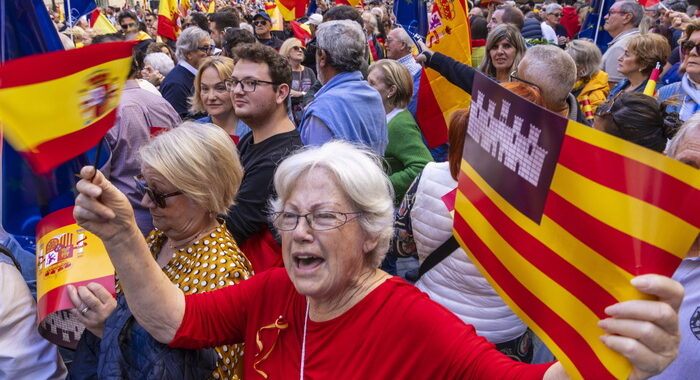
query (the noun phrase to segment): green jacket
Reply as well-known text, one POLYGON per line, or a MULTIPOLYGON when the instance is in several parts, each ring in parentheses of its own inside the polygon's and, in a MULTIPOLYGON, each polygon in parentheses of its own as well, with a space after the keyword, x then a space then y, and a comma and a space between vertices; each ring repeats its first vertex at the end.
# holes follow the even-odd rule
POLYGON ((414 118, 408 110, 403 110, 396 115, 387 125, 388 133, 388 143, 385 153, 385 159, 389 167, 389 178, 394 189, 395 195, 395 205, 398 206, 403 198, 405 193, 410 185, 426 164, 433 161, 431 154, 422 139, 421 132, 414 118))

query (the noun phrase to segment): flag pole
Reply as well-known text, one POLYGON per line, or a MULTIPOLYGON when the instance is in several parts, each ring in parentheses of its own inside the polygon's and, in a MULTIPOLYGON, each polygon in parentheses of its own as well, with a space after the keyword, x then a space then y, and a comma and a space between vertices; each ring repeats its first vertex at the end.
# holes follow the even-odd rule
POLYGON ((4 64, 6 57, 6 40, 5 42, 6 34, 6 27, 5 23, 7 18, 6 9, 6 0, 0 0, 0 14, 2 15, 2 19, 0 19, 0 65, 4 64))
POLYGON ((594 44, 598 45, 597 44, 598 36, 602 17, 604 5, 606 0, 599 0, 600 4, 599 9, 599 13, 595 32, 594 39, 594 44))
POLYGON ((72 11, 71 0, 66 0, 67 2, 68 9, 63 11, 68 14, 68 16, 67 20, 69 29, 70 29, 70 34, 71 40, 75 45, 72 18, 72 11))

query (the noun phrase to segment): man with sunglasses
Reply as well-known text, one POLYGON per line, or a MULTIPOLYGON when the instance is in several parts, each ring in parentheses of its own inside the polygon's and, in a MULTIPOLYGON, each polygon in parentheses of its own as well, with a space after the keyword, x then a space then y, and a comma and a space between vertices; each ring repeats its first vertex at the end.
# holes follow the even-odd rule
POLYGON ((121 31, 121 33, 127 41, 139 41, 136 46, 137 49, 145 53, 148 46, 155 41, 148 34, 140 29, 140 23, 135 13, 128 10, 123 10, 117 17, 117 21, 121 31))
POLYGON ((180 35, 176 43, 176 55, 178 59, 178 63, 166 76, 160 86, 160 91, 163 96, 173 107, 183 119, 188 117, 193 118, 203 117, 205 115, 191 115, 189 112, 189 98, 194 94, 194 79, 201 60, 211 55, 215 47, 209 33, 197 27, 191 27, 184 30, 180 35))
POLYGON ((616 1, 611 7, 605 18, 604 28, 614 39, 608 44, 608 48, 602 57, 601 70, 605 71, 608 75, 609 87, 614 88, 624 77, 617 69, 619 59, 625 51, 628 39, 639 33, 638 27, 644 15, 644 10, 641 4, 633 0, 616 1))
POLYGON ((272 24, 270 16, 266 12, 262 11, 256 14, 253 19, 253 25, 255 30, 255 34, 259 42, 265 45, 273 48, 278 51, 282 45, 283 41, 271 34, 272 24))

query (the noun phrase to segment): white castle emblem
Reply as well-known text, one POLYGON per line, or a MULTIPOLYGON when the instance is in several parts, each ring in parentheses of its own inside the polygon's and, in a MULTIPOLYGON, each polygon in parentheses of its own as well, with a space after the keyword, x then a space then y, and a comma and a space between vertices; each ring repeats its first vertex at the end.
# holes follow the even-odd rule
POLYGON ((484 99, 484 94, 478 90, 475 100, 472 104, 467 133, 485 150, 515 173, 537 187, 544 160, 548 152, 537 144, 541 131, 531 123, 527 138, 520 133, 524 119, 515 114, 512 127, 507 124, 509 114, 510 102, 503 100, 499 117, 494 116, 496 103, 489 100, 488 109, 484 110, 482 106, 484 99))

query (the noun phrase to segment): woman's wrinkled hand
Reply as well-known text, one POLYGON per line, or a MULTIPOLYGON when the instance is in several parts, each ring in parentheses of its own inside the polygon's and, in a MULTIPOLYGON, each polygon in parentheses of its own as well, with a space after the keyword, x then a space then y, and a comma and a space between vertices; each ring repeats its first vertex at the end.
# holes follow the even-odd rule
POLYGON ((79 225, 94 234, 107 243, 127 234, 137 228, 132 207, 124 194, 120 191, 98 170, 91 166, 86 166, 81 169, 81 180, 76 184, 77 194, 73 215, 79 225))
POLYGON ((599 326, 607 332, 601 339, 606 346, 623 355, 631 362, 634 368, 629 380, 645 379, 660 373, 677 357, 680 338, 678 326, 678 310, 683 299, 684 291, 680 283, 668 277, 652 274, 635 277, 631 284, 639 291, 656 296, 659 300, 632 300, 609 306, 605 311, 611 317, 600 321, 599 326))
POLYGON ((71 310, 72 315, 78 319, 88 330, 101 339, 102 337, 105 322, 117 306, 116 301, 108 291, 101 285, 97 283, 90 283, 86 286, 81 286, 77 288, 71 285, 67 286, 68 295, 75 308, 71 310))

